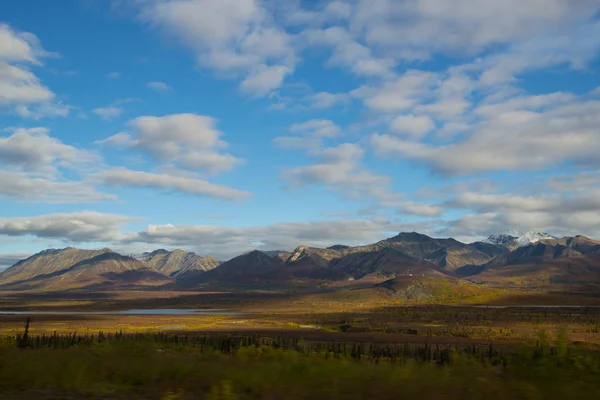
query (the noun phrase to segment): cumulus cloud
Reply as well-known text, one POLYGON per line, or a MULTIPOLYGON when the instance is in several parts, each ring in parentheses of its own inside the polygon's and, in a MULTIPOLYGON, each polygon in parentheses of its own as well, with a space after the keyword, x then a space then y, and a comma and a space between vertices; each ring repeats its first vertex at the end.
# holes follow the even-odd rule
POLYGON ((308 29, 302 32, 303 39, 310 45, 315 46, 320 45, 332 48, 332 54, 327 63, 330 66, 336 66, 347 67, 355 74, 360 76, 393 77, 392 69, 397 62, 392 58, 380 58, 374 57, 370 49, 356 40, 345 27, 335 26, 322 29, 308 29))
POLYGON ((281 174, 282 178, 290 182, 291 187, 314 184, 325 185, 335 190, 341 191, 345 194, 356 198, 363 197, 381 197, 387 195, 390 181, 388 177, 375 174, 368 170, 361 168, 361 160, 364 155, 364 150, 356 144, 345 143, 335 147, 311 149, 308 154, 318 159, 317 163, 288 169, 281 174))
POLYGON ((93 178, 91 178, 106 186, 113 187, 146 188, 154 189, 166 192, 184 193, 204 197, 209 197, 228 200, 234 200, 247 198, 252 196, 251 193, 221 185, 214 184, 204 180, 172 175, 163 173, 155 173, 131 170, 124 168, 117 168, 103 171, 93 178))
POLYGON ((65 116, 69 112, 69 107, 62 105, 52 105, 55 95, 50 89, 43 85, 38 77, 28 69, 26 65, 40 66, 43 58, 56 55, 44 50, 36 36, 27 32, 17 32, 6 24, 0 24, 0 108, 4 108, 23 117, 40 118, 46 116, 65 116), (60 107, 61 111, 57 112, 60 107))
POLYGON ((419 138, 431 131, 435 128, 435 124, 433 120, 426 116, 417 116, 410 114, 406 115, 402 115, 395 118, 390 124, 390 129, 394 132, 406 135, 413 138, 419 138))
POLYGON ((83 172, 101 164, 101 159, 97 153, 65 144, 50 135, 48 129, 39 127, 27 129, 17 128, 8 136, 0 137, 0 164, 3 168, 0 172, 0 195, 24 202, 77 203, 94 203, 106 200, 115 200, 115 196, 99 192, 86 182, 80 181, 65 180, 62 176, 62 170, 67 169, 73 172, 83 172))
POLYGON ((374 110, 384 112, 394 112, 408 110, 423 102, 428 96, 432 96, 431 90, 436 82, 437 74, 418 70, 410 70, 403 75, 391 81, 385 81, 379 85, 375 86, 363 86, 355 90, 351 93, 354 97, 361 98, 364 102, 366 106, 374 110))
POLYGON ((591 0, 545 0, 525 3, 514 0, 498 2, 491 1, 483 3, 477 0, 448 1, 444 0, 380 0, 376 2, 365 0, 358 0, 351 24, 355 32, 363 32, 366 42, 379 49, 406 59, 428 59, 433 53, 471 55, 479 53, 494 46, 546 35, 554 32, 583 24, 590 20, 600 8, 598 2, 591 0))
POLYGON ((129 132, 122 132, 97 142, 98 144, 111 145, 122 147, 132 147, 148 154, 162 162, 173 162, 177 160, 185 168, 210 172, 220 172, 229 170, 242 164, 244 160, 219 151, 228 144, 221 140, 222 133, 216 129, 216 120, 211 117, 195 114, 174 114, 161 117, 151 116, 138 117, 127 124, 132 128, 129 132))
POLYGON ((26 171, 38 171, 51 168, 53 171, 56 166, 65 167, 72 167, 95 163, 99 161, 98 155, 92 151, 82 150, 70 145, 64 144, 59 140, 49 135, 49 129, 39 127, 30 129, 18 128, 13 130, 11 135, 6 137, 0 137, 0 162, 8 166, 12 166, 21 168, 26 171))
POLYGON ((177 38, 194 51, 198 65, 214 70, 219 74, 228 74, 242 77, 241 90, 259 96, 266 94, 280 86, 285 76, 293 70, 296 59, 289 35, 275 24, 270 14, 263 4, 257 0, 192 0, 170 1, 159 0, 141 3, 140 18, 151 26, 160 29, 177 38))
POLYGON ((600 121, 600 102, 594 101, 577 100, 566 104, 543 103, 546 107, 539 109, 521 107, 515 110, 512 104, 513 100, 508 100, 504 105, 496 105, 493 113, 485 112, 487 119, 475 126, 472 134, 454 143, 438 146, 430 144, 410 142, 387 135, 374 134, 371 138, 371 142, 377 153, 383 155, 408 158, 425 164, 434 171, 449 174, 463 174, 502 170, 539 170, 552 165, 570 163, 591 168, 599 165, 595 149, 600 147, 600 138, 598 128, 600 121))

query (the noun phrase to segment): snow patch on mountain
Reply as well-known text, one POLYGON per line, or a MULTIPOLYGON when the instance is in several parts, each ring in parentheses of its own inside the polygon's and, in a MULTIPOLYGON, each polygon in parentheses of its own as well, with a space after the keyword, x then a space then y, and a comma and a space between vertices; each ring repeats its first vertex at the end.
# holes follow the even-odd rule
POLYGON ((488 243, 497 246, 503 246, 508 244, 520 238, 523 234, 520 232, 514 231, 510 231, 506 233, 502 233, 499 235, 492 235, 485 239, 483 243, 488 243))
POLYGON ((523 247, 537 242, 541 240, 548 239, 555 239, 557 238, 545 232, 540 232, 530 231, 518 237, 517 242, 518 247, 523 247))

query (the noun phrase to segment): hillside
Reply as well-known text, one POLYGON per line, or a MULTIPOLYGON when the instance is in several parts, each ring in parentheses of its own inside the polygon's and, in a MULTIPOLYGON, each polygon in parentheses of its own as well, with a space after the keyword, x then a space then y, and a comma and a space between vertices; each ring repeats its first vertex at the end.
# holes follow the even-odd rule
POLYGON ((35 278, 42 279, 48 278, 67 270, 82 261, 110 252, 112 251, 107 248, 99 250, 86 250, 69 247, 62 249, 50 249, 37 253, 26 259, 18 262, 1 273, 0 274, 0 285, 16 284, 30 280, 35 278))
POLYGON ((159 249, 149 253, 143 253, 138 259, 151 268, 171 277, 178 277, 191 272, 197 273, 205 272, 214 268, 221 264, 216 258, 210 256, 202 257, 195 253, 178 249, 173 251, 168 251, 163 249, 159 249))
POLYGON ((457 271, 472 280, 485 283, 521 285, 574 284, 600 284, 600 242, 580 235, 574 237, 565 237, 557 239, 544 239, 530 245, 518 248, 510 252, 497 257, 485 264, 466 271, 457 271))
POLYGON ((376 243, 372 245, 349 248, 344 251, 350 253, 362 251, 374 251, 386 248, 392 248, 412 257, 428 261, 449 272, 453 271, 465 265, 486 263, 498 255, 506 252, 506 249, 490 244, 480 242, 469 244, 462 243, 453 239, 435 239, 425 235, 414 232, 409 233, 401 233, 396 236, 376 243))
POLYGON ((387 279, 395 277, 399 275, 407 275, 411 274, 416 276, 447 277, 447 274, 442 271, 438 266, 425 260, 421 260, 403 253, 393 248, 382 248, 384 249, 367 252, 359 252, 350 254, 344 257, 334 264, 332 269, 344 274, 353 279, 361 279, 367 277, 372 277, 380 279, 387 279))
POLYGON ((83 288, 92 289, 124 287, 155 286, 170 283, 171 279, 159 272, 147 266, 139 260, 112 252, 105 252, 94 257, 83 260, 69 267, 50 274, 38 275, 29 279, 7 284, 11 289, 29 289, 54 290, 77 289, 83 288))
POLYGON ((215 268, 200 275, 194 276, 184 280, 178 280, 177 285, 187 287, 209 282, 232 283, 249 283, 284 278, 286 276, 279 276, 284 265, 277 257, 273 258, 258 250, 255 250, 241 255, 221 264, 215 268))

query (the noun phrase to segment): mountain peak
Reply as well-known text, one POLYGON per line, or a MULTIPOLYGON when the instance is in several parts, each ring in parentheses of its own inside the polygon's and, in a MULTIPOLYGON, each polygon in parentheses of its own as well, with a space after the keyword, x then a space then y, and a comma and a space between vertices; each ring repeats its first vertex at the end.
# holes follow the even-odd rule
POLYGON ((511 230, 505 233, 496 235, 491 235, 483 242, 498 246, 502 246, 510 248, 523 247, 537 242, 541 240, 550 239, 555 239, 557 238, 545 232, 540 232, 533 230, 531 230, 525 233, 515 230, 511 230))
POLYGON ((527 245, 535 243, 541 240, 548 239, 555 239, 557 238, 545 232, 529 231, 517 238, 517 243, 519 247, 527 246, 527 245))

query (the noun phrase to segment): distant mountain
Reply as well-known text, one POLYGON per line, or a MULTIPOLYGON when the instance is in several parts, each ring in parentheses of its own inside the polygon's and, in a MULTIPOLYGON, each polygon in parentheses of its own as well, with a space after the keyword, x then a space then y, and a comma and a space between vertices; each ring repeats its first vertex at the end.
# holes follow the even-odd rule
POLYGON ((583 236, 579 235, 574 237, 565 237, 558 239, 542 239, 499 256, 487 263, 477 267, 472 267, 467 271, 457 271, 465 275, 469 275, 469 279, 481 282, 495 283, 499 284, 508 283, 526 285, 559 283, 566 284, 600 284, 600 242, 583 236))
POLYGON ((0 278, 0 285, 16 289, 60 290, 82 288, 104 288, 150 286, 160 285, 172 282, 169 278, 154 269, 148 267, 142 262, 133 258, 121 255, 104 249, 92 257, 81 259, 84 255, 90 255, 90 251, 75 249, 66 249, 62 250, 40 253, 30 262, 25 261, 12 267, 23 269, 27 267, 37 268, 38 272, 30 277, 18 280, 0 278), (81 260, 67 267, 63 264, 57 269, 58 261, 73 260, 80 258, 81 260), (77 255, 80 257, 66 257, 70 255, 77 255))
POLYGON ((261 251, 266 254, 270 257, 275 258, 279 258, 283 260, 287 259, 291 253, 286 251, 278 250, 271 250, 267 251, 261 251))
POLYGON ((519 232, 515 237, 514 235, 509 233, 496 235, 491 235, 486 239, 482 242, 498 246, 503 246, 508 247, 514 245, 516 246, 516 242, 518 238, 523 234, 519 232))
POLYGON ((380 250, 353 253, 345 256, 339 260, 333 265, 332 269, 353 279, 361 279, 368 277, 379 279, 388 279, 403 275, 425 276, 432 277, 448 277, 438 266, 428 261, 419 259, 405 254, 393 248, 384 248, 380 250))
POLYGON ((364 280, 351 284, 362 286, 371 282, 380 282, 405 276, 453 280, 460 277, 472 281, 502 285, 542 285, 554 283, 575 284, 600 284, 600 242, 583 236, 554 238, 545 233, 529 232, 517 237, 510 233, 492 236, 485 241, 466 244, 451 238, 434 238, 415 232, 405 232, 369 245, 357 246, 334 245, 327 248, 299 246, 291 252, 279 251, 250 251, 223 263, 211 257, 202 257, 194 253, 181 250, 168 251, 161 249, 139 255, 137 259, 114 253, 110 249, 86 250, 71 248, 46 250, 17 263, 0 274, 0 289, 33 289, 46 290, 142 287, 160 285, 176 281, 177 287, 193 288, 206 283, 245 286, 272 284, 280 286, 297 285, 304 287, 318 287, 338 281, 334 286, 350 280, 364 280))
POLYGON ((541 232, 530 231, 517 238, 517 243, 518 247, 522 247, 546 239, 556 239, 555 237, 548 234, 549 233, 541 232))
POLYGON ((463 243, 451 238, 443 239, 437 239, 421 234, 414 232, 409 233, 401 233, 394 237, 375 244, 380 247, 392 247, 410 256, 428 261, 442 268, 446 271, 453 271, 465 265, 474 264, 483 264, 506 251, 502 248, 481 242, 468 244, 463 243))
POLYGON ((221 264, 215 268, 191 279, 184 282, 177 283, 187 286, 213 281, 225 283, 248 283, 266 281, 280 278, 281 269, 283 268, 283 262, 276 257, 272 257, 258 250, 255 250, 241 255, 221 264))
POLYGON ((50 249, 42 251, 16 263, 12 266, 0 273, 0 285, 5 285, 19 282, 23 282, 39 276, 49 276, 66 270, 80 262, 112 251, 108 248, 104 248, 100 250, 86 250, 69 247, 62 249, 50 249))
POLYGON ((287 268, 292 276, 298 279, 318 279, 333 280, 342 278, 344 276, 331 269, 332 264, 341 258, 342 254, 336 250, 316 248, 307 246, 298 246, 291 254, 285 262, 287 268))
POLYGON ((555 239, 555 237, 548 234, 549 233, 532 231, 524 233, 517 231, 511 231, 503 234, 489 236, 484 242, 498 246, 502 246, 511 250, 531 244, 546 239, 555 239))
POLYGON ((149 253, 144 253, 137 258, 148 266, 170 277, 179 277, 185 274, 192 273, 201 273, 212 269, 220 265, 220 261, 210 256, 202 257, 195 253, 178 249, 173 251, 168 251, 163 249, 159 249, 149 253))

